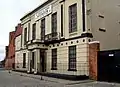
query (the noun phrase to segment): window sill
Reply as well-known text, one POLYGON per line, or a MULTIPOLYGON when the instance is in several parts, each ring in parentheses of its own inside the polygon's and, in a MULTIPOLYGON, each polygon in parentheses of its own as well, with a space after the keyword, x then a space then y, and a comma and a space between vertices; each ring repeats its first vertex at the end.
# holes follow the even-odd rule
POLYGON ((68 71, 78 71, 75 69, 68 69, 68 71))
POLYGON ((51 68, 51 70, 57 70, 57 68, 51 68))
POLYGON ((77 31, 69 33, 69 36, 77 35, 77 31))

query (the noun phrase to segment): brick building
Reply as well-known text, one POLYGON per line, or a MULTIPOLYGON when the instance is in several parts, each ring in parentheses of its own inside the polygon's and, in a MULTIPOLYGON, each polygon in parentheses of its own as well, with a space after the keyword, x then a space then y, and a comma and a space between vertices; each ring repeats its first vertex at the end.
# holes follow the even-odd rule
POLYGON ((20 35, 22 31, 21 24, 19 24, 16 26, 16 30, 9 33, 9 44, 10 45, 6 46, 6 51, 5 64, 5 68, 8 69, 14 69, 15 67, 15 47, 16 49, 15 44, 15 38, 19 36, 20 35))
POLYGON ((15 60, 15 31, 13 31, 9 33, 9 44, 10 45, 6 46, 6 53, 5 64, 5 68, 8 69, 13 69, 14 68, 15 60))

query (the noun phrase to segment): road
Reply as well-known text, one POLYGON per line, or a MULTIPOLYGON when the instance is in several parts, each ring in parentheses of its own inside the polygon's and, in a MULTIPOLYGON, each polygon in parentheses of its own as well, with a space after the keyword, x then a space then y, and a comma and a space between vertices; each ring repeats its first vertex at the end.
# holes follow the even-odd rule
POLYGON ((11 73, 8 73, 8 71, 0 70, 0 87, 58 87, 56 86, 61 87, 62 87, 62 84, 51 82, 47 82, 43 80, 40 80, 32 78, 22 76, 11 73))
POLYGON ((3 70, 0 69, 0 87, 120 87, 120 84, 115 83, 117 84, 112 83, 100 82, 93 82, 83 83, 69 84, 56 83, 56 82, 41 80, 37 79, 23 76, 17 74, 11 73, 7 72, 9 71, 3 70))

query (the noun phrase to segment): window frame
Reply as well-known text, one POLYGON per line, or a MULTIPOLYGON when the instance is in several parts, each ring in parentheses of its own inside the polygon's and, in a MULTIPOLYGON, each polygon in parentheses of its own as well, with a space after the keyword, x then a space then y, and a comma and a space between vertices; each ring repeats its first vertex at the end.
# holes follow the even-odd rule
POLYGON ((30 23, 28 23, 28 42, 30 39, 30 23))
POLYGON ((51 70, 57 70, 57 48, 53 49, 52 50, 52 55, 51 66, 51 70))
POLYGON ((35 40, 36 38, 36 24, 35 22, 32 26, 32 40, 35 40))
POLYGON ((69 7, 69 13, 68 11, 69 15, 69 33, 72 33, 77 31, 77 3, 74 4, 70 6, 69 7))
POLYGON ((23 53, 23 68, 26 68, 26 53, 23 53))
POLYGON ((35 67, 34 63, 35 65, 35 59, 34 61, 35 57, 35 52, 32 52, 32 59, 30 63, 31 63, 31 68, 34 69, 35 67))
POLYGON ((69 46, 68 55, 69 59, 67 60, 69 61, 68 64, 68 71, 77 71, 76 68, 77 68, 76 65, 77 64, 76 55, 77 54, 76 51, 76 45, 72 46, 69 46))
POLYGON ((63 37, 63 3, 61 6, 61 37, 63 37))
POLYGON ((44 17, 41 21, 41 40, 44 40, 45 38, 45 26, 46 22, 45 24, 45 19, 44 17))
POLYGON ((26 44, 27 40, 27 26, 24 30, 24 44, 26 44))
POLYGON ((57 12, 56 12, 52 14, 51 20, 51 24, 52 34, 53 32, 52 37, 54 37, 56 36, 56 34, 53 34, 57 32, 57 12))

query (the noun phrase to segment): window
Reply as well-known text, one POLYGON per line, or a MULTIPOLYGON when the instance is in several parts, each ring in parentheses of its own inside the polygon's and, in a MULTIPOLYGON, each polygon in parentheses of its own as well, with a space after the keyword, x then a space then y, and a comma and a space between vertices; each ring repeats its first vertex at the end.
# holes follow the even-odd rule
POLYGON ((61 5, 61 36, 63 36, 63 5, 61 5))
POLYGON ((86 8, 85 10, 86 2, 83 0, 82 1, 82 18, 83 22, 82 20, 83 24, 83 33, 85 31, 86 27, 85 28, 86 23, 85 19, 86 20, 85 16, 86 14, 85 15, 86 11, 85 13, 86 8))
POLYGON ((41 40, 44 40, 45 36, 45 18, 41 20, 41 40))
POLYGON ((71 33, 77 31, 77 4, 73 4, 75 5, 71 5, 69 8, 69 33, 71 33))
POLYGON ((76 70, 76 46, 70 46, 69 49, 69 62, 68 66, 69 64, 69 69, 67 70, 74 71, 76 70))
POLYGON ((23 38, 23 34, 21 34, 21 46, 22 48, 23 40, 22 42, 23 38))
POLYGON ((26 44, 27 40, 27 28, 25 28, 24 31, 24 44, 26 44))
POLYGON ((36 23, 34 23, 32 27, 32 39, 35 40, 36 38, 36 23))
POLYGON ((28 23, 28 40, 29 42, 30 32, 30 23, 28 23))
POLYGON ((32 52, 32 57, 31 64, 31 68, 35 69, 34 68, 34 62, 35 54, 36 53, 32 52))
POLYGON ((26 53, 23 53, 23 68, 26 68, 26 53))
POLYGON ((54 37, 57 35, 55 34, 57 31, 57 12, 53 14, 52 15, 52 34, 53 32, 52 37, 54 37))
POLYGON ((57 69, 57 49, 52 49, 52 68, 50 69, 55 70, 57 69))

